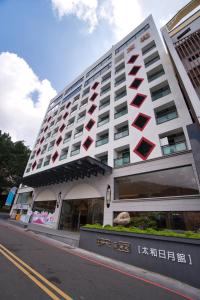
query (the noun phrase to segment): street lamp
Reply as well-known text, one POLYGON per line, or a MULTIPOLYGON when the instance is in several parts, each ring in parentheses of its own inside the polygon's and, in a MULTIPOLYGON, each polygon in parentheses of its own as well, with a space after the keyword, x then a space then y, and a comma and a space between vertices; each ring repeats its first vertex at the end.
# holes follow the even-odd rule
POLYGON ((107 185, 106 196, 106 200, 105 198, 107 207, 108 209, 110 207, 111 199, 111 189, 110 185, 107 185))
POLYGON ((60 191, 58 194, 58 198, 56 204, 57 208, 58 208, 61 202, 61 198, 62 194, 60 191))

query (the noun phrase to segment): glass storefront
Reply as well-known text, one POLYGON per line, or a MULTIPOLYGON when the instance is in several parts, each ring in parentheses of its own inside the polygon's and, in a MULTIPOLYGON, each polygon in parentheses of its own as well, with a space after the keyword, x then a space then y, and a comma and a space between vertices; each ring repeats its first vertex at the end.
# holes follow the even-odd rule
POLYGON ((34 211, 42 212, 43 211, 47 211, 49 213, 54 213, 56 205, 56 201, 50 200, 52 201, 35 201, 32 209, 34 211))
POLYGON ((162 170, 146 173, 117 178, 115 180, 115 199, 128 199, 147 198, 151 198, 173 196, 192 195, 199 194, 199 190, 197 184, 194 174, 192 166, 184 166, 180 167, 162 170))
POLYGON ((18 196, 16 203, 17 204, 31 204, 32 202, 32 192, 33 194, 32 190, 31 192, 20 193, 18 196))
POLYGON ((59 229, 63 229, 75 231, 79 230, 81 226, 85 225, 86 224, 92 224, 97 223, 102 224, 103 222, 103 214, 104 202, 103 198, 98 198, 100 199, 86 199, 64 200, 62 204, 61 214, 60 218, 59 229))
MULTIPOLYGON (((173 211, 167 212, 161 211, 163 212, 135 212, 131 211, 133 212, 129 212, 131 219, 129 226, 132 227, 132 226, 142 228, 168 229, 177 230, 192 230, 196 231, 200 229, 200 212, 198 211, 194 212, 196 211, 191 212, 189 211, 185 212, 183 211, 177 212, 173 211)), ((115 219, 120 212, 114 212, 114 217, 115 219)))
POLYGON ((50 200, 52 201, 35 201, 32 209, 32 213, 31 215, 30 222, 35 224, 44 225, 50 227, 54 227, 56 220, 55 214, 56 202, 55 200, 50 200))

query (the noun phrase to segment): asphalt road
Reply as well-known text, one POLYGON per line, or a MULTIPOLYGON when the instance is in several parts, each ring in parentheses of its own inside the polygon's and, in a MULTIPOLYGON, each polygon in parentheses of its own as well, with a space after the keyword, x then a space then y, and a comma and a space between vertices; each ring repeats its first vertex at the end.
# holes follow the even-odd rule
POLYGON ((63 299, 86 300, 145 300, 157 299, 168 300, 193 299, 191 298, 185 298, 172 292, 121 273, 115 270, 85 259, 69 252, 65 247, 59 248, 33 236, 28 232, 20 231, 9 226, 0 224, 0 299, 3 300, 21 299, 25 300, 48 299, 63 299), (57 287, 66 294, 63 296, 56 292, 54 287, 57 287), (42 276, 53 284, 53 288, 43 281, 42 276), (28 269, 22 264, 24 262, 33 269, 28 269), (34 270, 39 272, 39 276, 34 275, 34 270), (16 258, 20 258, 22 262, 18 260, 16 258))

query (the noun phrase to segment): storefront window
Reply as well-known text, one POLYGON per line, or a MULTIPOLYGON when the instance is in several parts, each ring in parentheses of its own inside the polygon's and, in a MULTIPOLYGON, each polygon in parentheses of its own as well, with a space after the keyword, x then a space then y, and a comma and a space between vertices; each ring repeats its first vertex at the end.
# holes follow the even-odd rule
MULTIPOLYGON (((131 220, 131 221, 129 225, 131 227, 135 227, 143 229, 149 228, 160 229, 184 230, 188 230, 197 231, 200 229, 200 212, 198 211, 191 212, 187 211, 187 212, 180 211, 174 212, 176 211, 164 212, 165 211, 157 212, 132 212, 134 211, 130 212, 129 213, 131 220)), ((115 219, 120 212, 114 212, 114 217, 115 219)))
POLYGON ((17 202, 15 203, 20 204, 26 204, 31 203, 32 199, 32 192, 27 192, 23 193, 20 193, 17 199, 17 202))
POLYGON ((49 227, 52 227, 54 224, 56 220, 55 219, 55 213, 56 201, 37 201, 35 202, 34 203, 32 211, 34 211, 33 212, 31 216, 30 222, 33 223, 41 225, 45 225, 49 227))
POLYGON ((126 199, 149 198, 164 197, 171 196, 175 196, 190 195, 199 194, 199 190, 197 184, 192 167, 193 166, 186 166, 170 169, 160 170, 158 171, 123 177, 117 178, 115 180, 115 199, 126 199))
POLYGON ((56 204, 56 201, 35 201, 33 207, 33 209, 31 210, 40 212, 45 211, 49 213, 54 213, 56 204))

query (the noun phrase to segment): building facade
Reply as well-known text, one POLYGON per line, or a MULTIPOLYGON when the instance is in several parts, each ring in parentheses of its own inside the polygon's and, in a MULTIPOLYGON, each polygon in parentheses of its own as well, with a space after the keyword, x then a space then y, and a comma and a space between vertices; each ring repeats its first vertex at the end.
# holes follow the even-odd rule
POLYGON ((51 100, 40 129, 39 133, 24 174, 23 183, 34 188, 34 197, 32 222, 47 225, 54 228, 75 230, 87 223, 94 223, 113 224, 113 219, 119 212, 128 211, 132 219, 139 216, 149 216, 154 212, 160 227, 187 229, 192 229, 200 226, 200 185, 188 134, 187 126, 193 123, 192 119, 174 72, 169 57, 166 53, 152 17, 150 15, 145 21, 112 48, 96 62, 51 100))
POLYGON ((192 0, 177 13, 161 30, 168 51, 181 89, 188 108, 194 123, 187 126, 189 136, 198 176, 200 179, 200 0, 192 0))

